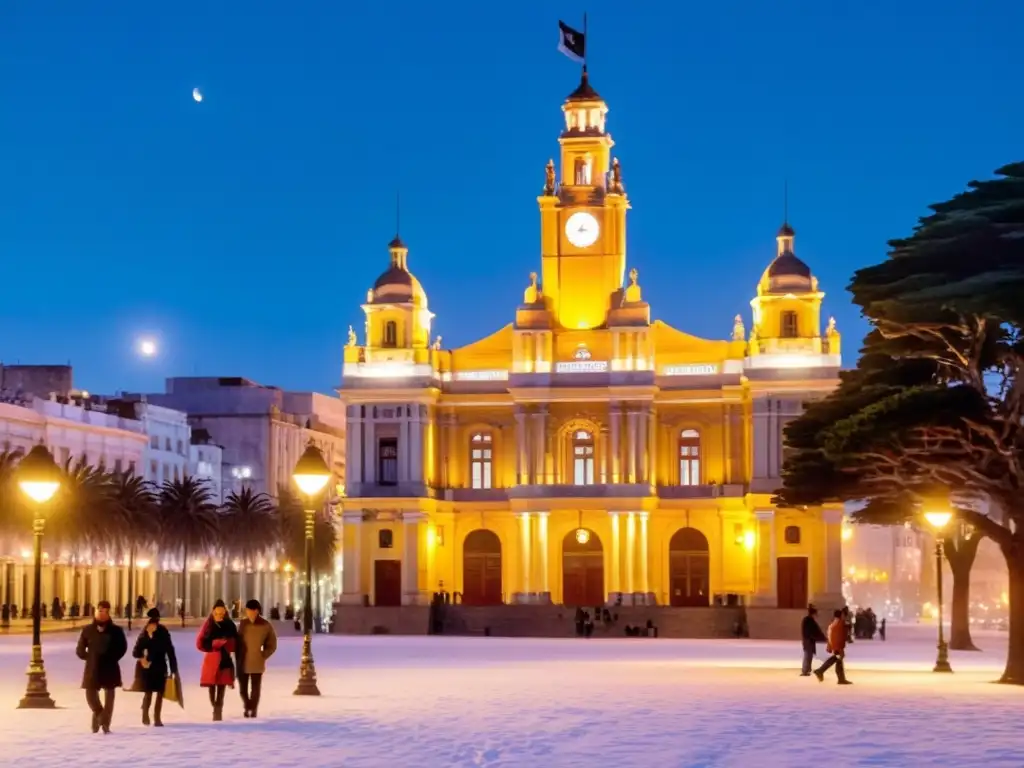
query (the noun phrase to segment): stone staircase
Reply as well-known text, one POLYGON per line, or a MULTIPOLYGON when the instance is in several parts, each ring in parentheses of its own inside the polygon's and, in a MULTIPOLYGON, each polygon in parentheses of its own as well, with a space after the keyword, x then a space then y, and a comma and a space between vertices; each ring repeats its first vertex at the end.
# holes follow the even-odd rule
MULTIPOLYGON (((736 638, 737 625, 746 627, 752 639, 798 640, 800 623, 804 612, 765 608, 726 607, 678 608, 659 606, 609 606, 610 613, 618 618, 610 626, 596 621, 593 637, 625 637, 625 626, 644 626, 649 619, 653 622, 661 638, 704 639, 736 638)), ((574 609, 562 606, 506 605, 482 607, 458 605, 440 606, 440 635, 550 638, 575 638, 574 609)), ((425 606, 373 607, 338 605, 334 633, 364 635, 372 634, 425 635, 431 631, 431 608, 425 606)))

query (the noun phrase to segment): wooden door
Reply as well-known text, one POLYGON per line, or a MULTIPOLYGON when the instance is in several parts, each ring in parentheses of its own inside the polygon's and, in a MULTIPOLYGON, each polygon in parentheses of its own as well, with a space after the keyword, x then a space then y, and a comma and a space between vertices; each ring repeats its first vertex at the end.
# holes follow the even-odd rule
POLYGON ((670 540, 669 547, 670 593, 670 605, 678 607, 707 607, 710 603, 710 564, 709 545, 706 537, 699 530, 687 527, 677 531, 670 540))
POLYGON ((376 560, 374 564, 374 588, 375 598, 374 605, 379 606, 401 606, 401 560, 376 560))
POLYGON ((470 533, 466 538, 463 548, 463 603, 467 605, 498 605, 502 603, 502 560, 500 539, 490 530, 480 529, 470 533))
POLYGON ((806 557, 778 557, 777 562, 777 589, 778 607, 788 609, 806 609, 808 604, 808 561, 806 557))
POLYGON ((578 531, 569 531, 563 540, 563 549, 562 564, 563 569, 562 592, 562 601, 564 605, 571 606, 593 607, 606 604, 606 597, 604 581, 603 548, 599 537, 592 531, 587 530, 586 535, 580 536, 578 531))

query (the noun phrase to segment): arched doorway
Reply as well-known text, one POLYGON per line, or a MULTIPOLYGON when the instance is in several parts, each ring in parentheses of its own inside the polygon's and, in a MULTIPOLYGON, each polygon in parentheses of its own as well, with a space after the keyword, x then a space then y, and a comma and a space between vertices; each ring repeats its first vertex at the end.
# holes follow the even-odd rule
POLYGON ((466 538, 463 547, 463 605, 498 605, 502 603, 502 567, 501 544, 497 535, 489 530, 480 529, 472 531, 466 538))
POLYGON ((562 548, 563 581, 562 603, 568 606, 596 606, 605 604, 603 549, 600 539, 595 532, 587 530, 586 542, 580 542, 577 537, 577 530, 573 529, 564 537, 562 548))
POLYGON ((686 527, 677 531, 669 541, 670 601, 671 606, 698 607, 707 607, 710 603, 710 585, 709 544, 707 538, 699 531, 693 528, 686 527))

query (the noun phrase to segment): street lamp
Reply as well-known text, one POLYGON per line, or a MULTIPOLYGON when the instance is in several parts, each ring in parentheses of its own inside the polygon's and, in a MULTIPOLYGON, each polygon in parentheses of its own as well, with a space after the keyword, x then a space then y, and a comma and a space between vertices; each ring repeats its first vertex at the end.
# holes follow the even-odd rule
POLYGON ((33 625, 32 654, 27 673, 28 679, 25 696, 21 700, 17 708, 33 708, 48 709, 56 706, 48 691, 41 646, 41 587, 42 541, 45 520, 43 516, 46 504, 60 488, 61 473, 48 450, 42 445, 36 445, 19 463, 16 471, 18 484, 23 493, 34 502, 33 530, 34 534, 34 594, 32 612, 33 625))
POLYGON ((937 574, 938 631, 937 659, 933 671, 949 673, 953 672, 948 657, 948 647, 944 637, 943 618, 943 592, 942 588, 943 576, 942 570, 943 546, 942 531, 952 518, 951 511, 925 511, 924 516, 927 521, 936 531, 936 545, 935 550, 937 574))
POLYGON ((321 695, 317 686, 315 668, 311 647, 312 615, 312 590, 311 567, 315 518, 314 498, 323 491, 331 476, 330 470, 318 448, 311 441, 297 463, 293 472, 294 481, 306 498, 305 510, 305 597, 303 609, 303 639, 298 684, 293 695, 321 695))

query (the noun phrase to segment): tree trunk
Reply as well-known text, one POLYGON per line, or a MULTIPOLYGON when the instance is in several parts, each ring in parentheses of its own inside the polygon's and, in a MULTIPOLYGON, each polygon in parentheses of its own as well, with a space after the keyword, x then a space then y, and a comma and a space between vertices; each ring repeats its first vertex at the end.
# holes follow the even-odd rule
POLYGON ((187 596, 186 592, 187 586, 187 571, 188 569, 187 548, 183 548, 183 565, 181 575, 181 587, 180 591, 182 596, 181 609, 180 607, 181 628, 186 627, 186 614, 187 596))
POLYGON ((946 538, 944 542, 944 551, 952 573, 952 591, 949 650, 979 651, 972 641, 969 622, 970 584, 971 571, 977 552, 982 537, 975 533, 969 536, 960 535, 946 538))
POLYGON ((1024 537, 1019 532, 1003 551, 1006 558, 1009 572, 1009 628, 1008 651, 1005 670, 999 682, 1009 684, 1024 685, 1024 537))

